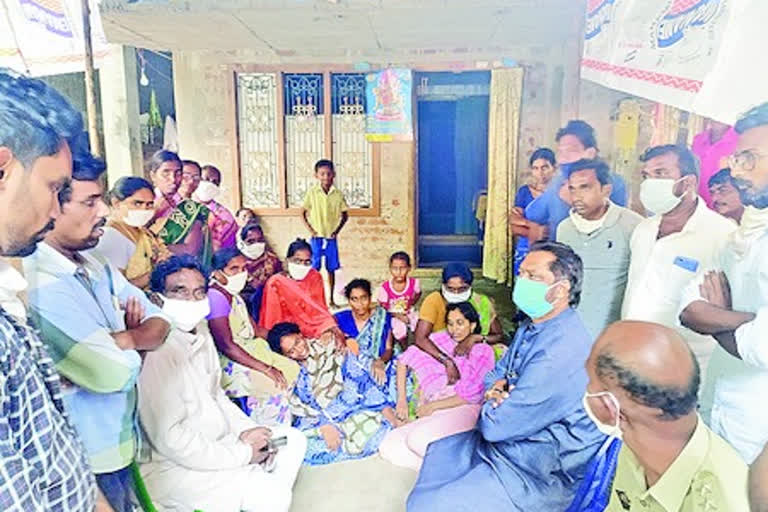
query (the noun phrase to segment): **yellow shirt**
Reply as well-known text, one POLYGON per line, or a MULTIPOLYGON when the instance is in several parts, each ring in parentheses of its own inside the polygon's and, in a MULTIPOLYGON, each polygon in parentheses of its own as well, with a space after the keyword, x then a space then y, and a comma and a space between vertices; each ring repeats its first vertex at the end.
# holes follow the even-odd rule
POLYGON ((646 512, 749 512, 747 485, 748 469, 744 461, 731 446, 709 429, 699 417, 698 424, 690 440, 678 457, 661 477, 651 488, 647 488, 645 472, 630 449, 625 444, 621 450, 609 505, 605 512, 641 511, 646 512))
POLYGON ((348 210, 347 204, 341 191, 332 185, 327 195, 321 185, 317 183, 307 191, 303 206, 308 213, 308 222, 317 233, 319 237, 330 238, 332 234, 338 227, 341 221, 342 213, 348 210))

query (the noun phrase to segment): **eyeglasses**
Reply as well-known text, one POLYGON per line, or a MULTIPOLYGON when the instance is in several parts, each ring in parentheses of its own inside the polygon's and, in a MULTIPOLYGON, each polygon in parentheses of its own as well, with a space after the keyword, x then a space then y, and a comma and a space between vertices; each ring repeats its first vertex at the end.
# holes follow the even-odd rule
POLYGON ((748 150, 733 154, 728 159, 730 167, 742 170, 746 172, 750 172, 754 170, 758 161, 768 155, 754 151, 748 150))

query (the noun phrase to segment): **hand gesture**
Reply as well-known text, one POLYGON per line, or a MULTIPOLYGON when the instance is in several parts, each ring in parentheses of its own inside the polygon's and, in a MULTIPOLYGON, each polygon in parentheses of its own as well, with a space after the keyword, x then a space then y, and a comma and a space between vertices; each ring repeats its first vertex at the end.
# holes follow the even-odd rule
POLYGON ((335 426, 327 424, 320 427, 319 430, 326 444, 330 451, 336 451, 340 448, 342 440, 340 431, 335 426))
POLYGON ((126 329, 129 330, 138 328, 141 324, 145 314, 145 310, 143 306, 136 297, 129 297, 125 304, 125 321, 126 329))
POLYGON ((711 271, 706 274, 703 282, 700 286, 700 292, 702 297, 711 304, 725 310, 732 310, 732 302, 730 286, 727 278, 723 272, 717 272, 711 271))
POLYGON ((416 415, 420 418, 424 418, 429 416, 435 412, 435 410, 432 403, 427 403, 419 406, 416 410, 416 415))
POLYGON ((394 426, 398 427, 408 422, 409 418, 409 408, 408 404, 406 400, 398 400, 396 407, 396 419, 398 424, 394 426))
POLYGON ((276 367, 270 366, 265 373, 267 377, 269 377, 279 389, 283 390, 287 388, 287 382, 282 372, 276 367))
POLYGON ((451 385, 455 384, 461 377, 460 372, 454 361, 451 359, 447 359, 444 364, 445 364, 446 371, 448 379, 448 384, 451 385))
POLYGON ((465 340, 464 339, 461 343, 457 344, 454 350, 454 355, 459 357, 463 356, 467 356, 471 351, 474 345, 482 341, 483 337, 478 334, 469 335, 465 340))
POLYGON ((386 380, 386 368, 385 363, 380 359, 378 359, 373 362, 372 367, 372 375, 374 380, 378 386, 383 386, 386 380))

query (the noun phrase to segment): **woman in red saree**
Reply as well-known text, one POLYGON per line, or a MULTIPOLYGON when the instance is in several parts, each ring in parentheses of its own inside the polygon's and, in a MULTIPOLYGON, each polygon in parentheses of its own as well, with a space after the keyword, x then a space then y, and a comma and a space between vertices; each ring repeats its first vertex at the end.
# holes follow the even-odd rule
POLYGON ((287 257, 287 272, 276 274, 269 278, 264 286, 259 325, 266 329, 270 329, 275 325, 282 322, 297 323, 303 335, 313 338, 319 338, 325 335, 334 335, 337 343, 344 343, 344 338, 327 306, 323 281, 320 273, 311 267, 312 248, 304 239, 298 239, 289 246, 287 257))

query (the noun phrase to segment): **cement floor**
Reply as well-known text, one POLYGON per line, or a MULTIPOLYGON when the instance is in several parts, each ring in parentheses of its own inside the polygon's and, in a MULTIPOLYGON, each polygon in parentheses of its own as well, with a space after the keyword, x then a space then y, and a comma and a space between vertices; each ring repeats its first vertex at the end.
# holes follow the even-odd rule
POLYGON ((405 501, 417 478, 417 473, 411 470, 394 466, 376 455, 363 459, 324 466, 302 467, 294 489, 292 512, 405 512, 405 501))

